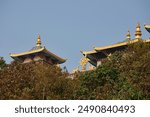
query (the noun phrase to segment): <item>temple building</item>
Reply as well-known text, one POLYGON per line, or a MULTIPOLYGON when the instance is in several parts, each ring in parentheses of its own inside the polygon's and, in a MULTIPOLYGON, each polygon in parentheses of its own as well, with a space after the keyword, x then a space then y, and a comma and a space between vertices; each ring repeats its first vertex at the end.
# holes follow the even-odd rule
POLYGON ((39 34, 38 36, 36 46, 34 47, 30 50, 26 52, 15 54, 10 54, 10 55, 13 59, 22 63, 29 63, 31 62, 40 63, 38 62, 42 63, 46 63, 50 65, 52 65, 56 64, 56 65, 64 63, 67 60, 65 59, 64 59, 47 50, 46 48, 41 45, 41 39, 39 34))
MULTIPOLYGON (((108 58, 112 54, 117 51, 121 51, 125 49, 130 44, 136 43, 140 41, 142 41, 146 43, 149 43, 150 41, 150 39, 147 39, 143 40, 142 37, 142 33, 140 28, 140 24, 138 22, 137 24, 135 34, 135 38, 131 40, 130 32, 129 30, 126 36, 126 40, 123 42, 117 43, 112 45, 101 47, 94 47, 94 49, 90 51, 82 51, 80 52, 84 55, 84 59, 83 57, 80 62, 83 64, 81 64, 82 68, 82 71, 85 71, 86 69, 86 64, 89 63, 93 65, 95 67, 99 66, 101 63, 101 62, 104 58, 108 58)), ((147 31, 150 32, 150 25, 146 25, 144 26, 147 31)))

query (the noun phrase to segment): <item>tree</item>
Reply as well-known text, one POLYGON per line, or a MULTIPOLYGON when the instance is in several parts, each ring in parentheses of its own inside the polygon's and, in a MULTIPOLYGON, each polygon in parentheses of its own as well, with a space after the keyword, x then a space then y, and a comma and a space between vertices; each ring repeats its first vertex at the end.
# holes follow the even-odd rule
POLYGON ((98 67, 95 71, 91 71, 84 73, 80 76, 80 87, 76 92, 76 97, 74 98, 81 99, 111 99, 113 94, 115 93, 111 90, 114 90, 114 86, 118 79, 118 74, 117 69, 112 68, 106 64, 102 64, 104 65, 98 67))
POLYGON ((67 74, 64 72, 58 67, 54 65, 50 66, 45 64, 37 64, 33 63, 25 64, 21 64, 17 62, 14 62, 10 64, 1 71, 0 72, 0 99, 46 99, 72 99, 73 95, 73 92, 76 86, 73 81, 74 80, 68 79, 66 78, 67 74))
POLYGON ((4 59, 2 58, 4 57, 0 57, 0 69, 3 69, 6 65, 6 63, 4 59))
POLYGON ((150 45, 149 43, 145 43, 139 42, 139 43, 131 45, 130 47, 126 49, 124 53, 122 54, 126 55, 122 57, 121 65, 120 70, 120 76, 122 80, 123 87, 121 87, 121 89, 119 93, 119 97, 120 97, 123 99, 150 99, 150 63, 150 45), (123 94, 125 94, 124 97, 123 96, 122 98, 123 94))

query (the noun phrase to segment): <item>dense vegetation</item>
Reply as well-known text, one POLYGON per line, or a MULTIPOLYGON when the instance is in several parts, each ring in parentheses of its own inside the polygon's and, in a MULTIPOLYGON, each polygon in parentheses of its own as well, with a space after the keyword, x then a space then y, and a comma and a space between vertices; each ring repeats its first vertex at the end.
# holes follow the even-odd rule
POLYGON ((66 72, 62 72, 62 70, 56 66, 38 65, 33 63, 31 64, 20 64, 16 62, 11 62, 13 63, 7 65, 2 57, 0 60, 0 99, 150 99, 150 44, 143 44, 142 42, 132 45, 130 45, 126 50, 112 54, 112 56, 104 60, 103 59, 103 64, 93 71, 88 71, 84 73, 79 72, 74 75, 74 79, 69 78, 68 74, 66 72))

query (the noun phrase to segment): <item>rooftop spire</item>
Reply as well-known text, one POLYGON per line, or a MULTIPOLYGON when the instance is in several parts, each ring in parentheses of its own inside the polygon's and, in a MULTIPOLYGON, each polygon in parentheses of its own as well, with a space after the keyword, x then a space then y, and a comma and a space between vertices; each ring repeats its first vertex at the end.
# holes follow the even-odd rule
POLYGON ((41 46, 41 39, 39 34, 38 33, 37 43, 36 41, 36 46, 41 46))
POLYGON ((131 39, 131 37, 129 29, 126 35, 126 38, 129 42, 131 39))
POLYGON ((135 39, 141 39, 142 34, 141 31, 140 27, 140 23, 137 23, 135 35, 135 39))

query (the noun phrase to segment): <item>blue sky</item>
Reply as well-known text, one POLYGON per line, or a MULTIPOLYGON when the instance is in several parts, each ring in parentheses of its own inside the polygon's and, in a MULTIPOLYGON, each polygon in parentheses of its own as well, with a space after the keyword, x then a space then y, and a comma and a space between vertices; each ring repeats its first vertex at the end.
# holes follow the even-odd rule
POLYGON ((134 36, 135 29, 137 22, 140 22, 143 38, 149 38, 150 34, 143 28, 144 23, 150 24, 150 0, 0 0, 0 55, 9 63, 13 60, 9 57, 9 53, 18 53, 30 50, 35 45, 38 33, 41 35, 42 43, 47 49, 63 58, 67 58, 67 62, 61 66, 67 66, 69 71, 79 66, 79 60, 83 57, 79 50, 86 50, 84 51, 92 50, 94 46, 102 46, 111 44, 119 42, 125 40, 125 36, 128 30, 130 30, 132 39, 134 36))

